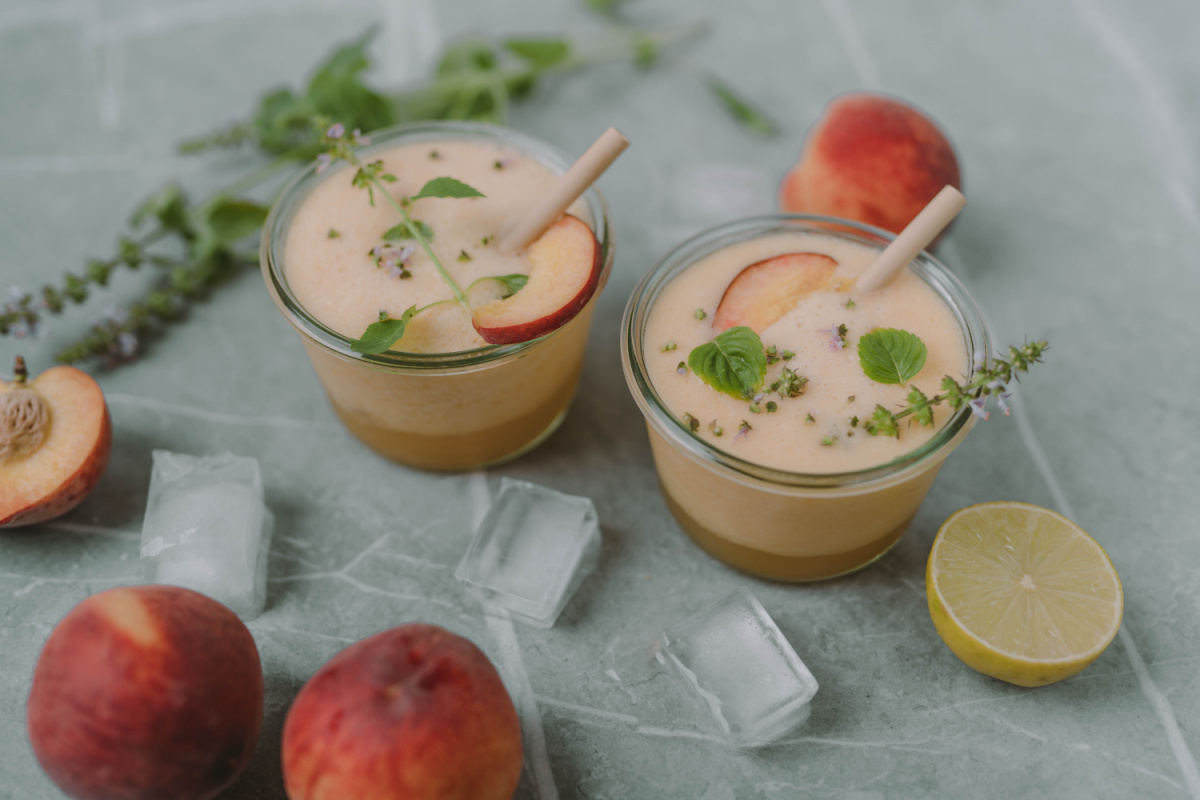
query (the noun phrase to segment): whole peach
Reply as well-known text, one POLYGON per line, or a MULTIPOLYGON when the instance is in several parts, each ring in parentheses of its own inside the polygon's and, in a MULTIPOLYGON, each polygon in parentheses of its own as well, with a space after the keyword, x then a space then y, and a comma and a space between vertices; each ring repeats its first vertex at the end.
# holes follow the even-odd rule
POLYGON ((76 800, 209 800, 231 783, 248 764, 257 743, 263 712, 263 678, 258 653, 249 631, 233 612, 208 597, 183 588, 157 585, 115 588, 88 597, 73 608, 52 631, 37 662, 27 708, 28 733, 39 763, 57 787, 76 800))
POLYGON ((787 172, 780 186, 778 202, 782 212, 819 214, 850 219, 899 233, 945 184, 961 189, 961 172, 953 147, 937 125, 921 111, 891 96, 857 91, 839 96, 830 102, 807 135, 798 163, 787 172))
POLYGON ((516 788, 522 769, 522 747, 518 715, 494 667, 474 643, 433 625, 409 624, 387 630, 349 646, 329 660, 304 686, 288 713, 283 734, 282 755, 285 789, 291 800, 510 800, 516 788))

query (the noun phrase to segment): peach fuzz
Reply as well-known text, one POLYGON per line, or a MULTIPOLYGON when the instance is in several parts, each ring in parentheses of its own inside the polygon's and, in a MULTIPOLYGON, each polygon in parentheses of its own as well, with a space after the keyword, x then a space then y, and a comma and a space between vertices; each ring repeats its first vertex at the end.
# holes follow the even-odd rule
POLYGON ((67 513, 80 504, 98 483, 107 465, 112 446, 112 424, 103 393, 96 381, 83 371, 69 366, 53 367, 28 382, 23 358, 18 357, 14 380, 0 382, 0 528, 20 527, 46 521, 67 513))
POLYGON ((153 586, 114 588, 86 598, 67 613, 51 633, 36 664, 27 709, 28 734, 37 760, 52 781, 74 800, 210 800, 231 783, 247 765, 255 749, 261 727, 264 691, 262 669, 255 644, 246 626, 226 607, 203 595, 179 587, 153 586))
POLYGON ((484 654, 468 640, 436 626, 414 623, 393 628, 351 645, 330 659, 304 686, 289 711, 283 733, 282 759, 285 787, 289 800, 389 800, 510 800, 521 775, 523 750, 518 715, 495 669, 484 654))
POLYGON ((834 97, 807 135, 798 163, 787 172, 779 188, 778 205, 784 213, 807 213, 845 218, 899 233, 946 184, 962 189, 961 171, 955 152, 947 137, 929 117, 906 102, 881 94, 857 92, 834 97))

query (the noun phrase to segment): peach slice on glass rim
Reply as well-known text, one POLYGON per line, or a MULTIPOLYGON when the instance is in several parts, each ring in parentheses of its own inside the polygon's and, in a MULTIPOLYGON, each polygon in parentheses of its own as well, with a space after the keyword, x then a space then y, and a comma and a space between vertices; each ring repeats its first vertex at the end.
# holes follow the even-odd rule
POLYGON ((747 326, 759 334, 789 311, 806 295, 828 287, 838 262, 827 255, 810 252, 784 253, 755 263, 744 268, 727 287, 713 317, 713 329, 717 334, 734 326, 747 326))
POLYGON ((112 425, 103 393, 96 381, 82 370, 67 366, 52 367, 28 382, 24 360, 18 357, 13 381, 0 381, 0 528, 18 527, 42 522, 65 514, 77 506, 98 483, 108 462, 112 441, 112 425))
POLYGON ((564 215, 527 248, 531 266, 527 284, 510 297, 486 303, 473 310, 472 322, 480 337, 490 344, 509 344, 531 340, 553 331, 573 318, 586 304, 598 287, 602 264, 601 248, 591 228, 576 216, 564 215))

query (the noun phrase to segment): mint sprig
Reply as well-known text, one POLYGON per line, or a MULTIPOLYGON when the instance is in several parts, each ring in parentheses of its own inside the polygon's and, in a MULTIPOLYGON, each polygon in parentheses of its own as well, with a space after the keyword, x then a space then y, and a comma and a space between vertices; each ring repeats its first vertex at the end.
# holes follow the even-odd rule
POLYGON ((927 357, 927 348, 920 338, 910 332, 893 328, 877 328, 859 338, 857 351, 860 363, 867 377, 879 383, 888 384, 905 384, 921 371, 927 357))
POLYGON ((767 359, 761 339, 751 328, 744 326, 735 326, 724 331, 712 340, 693 349, 688 356, 688 367, 710 387, 739 399, 754 395, 764 384, 767 365, 767 359))

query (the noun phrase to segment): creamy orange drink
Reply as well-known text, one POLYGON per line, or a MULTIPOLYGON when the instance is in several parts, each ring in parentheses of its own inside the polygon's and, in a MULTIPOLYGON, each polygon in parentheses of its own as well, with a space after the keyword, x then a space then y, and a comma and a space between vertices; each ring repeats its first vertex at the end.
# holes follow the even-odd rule
POLYGON ((373 136, 370 145, 357 150, 358 164, 318 164, 292 181, 264 228, 263 271, 275 302, 297 331, 335 411, 350 430, 368 446, 397 461, 425 469, 465 469, 488 465, 520 455, 547 437, 563 420, 578 381, 594 303, 611 267, 613 248, 603 196, 591 189, 541 239, 515 253, 501 250, 496 239, 549 190, 568 165, 561 155, 536 140, 492 125, 439 123, 396 128, 373 136), (448 196, 428 192, 447 177, 472 191, 448 196), (363 181, 356 165, 374 169, 375 182, 363 181))
POLYGON ((651 445, 666 502, 684 530, 708 553, 746 572, 782 580, 809 580, 835 576, 861 567, 883 554, 905 531, 944 460, 971 427, 971 408, 940 405, 894 418, 914 390, 933 398, 946 374, 965 381, 972 375, 974 353, 988 350, 986 334, 973 301, 946 269, 924 253, 884 289, 869 293, 855 292, 855 282, 891 237, 875 229, 820 217, 778 217, 746 220, 701 234, 666 257, 637 287, 626 312, 623 353, 627 378, 647 421, 651 445), (883 347, 884 362, 914 356, 894 383, 882 383, 865 372, 875 347, 883 347), (886 350, 896 340, 914 350, 886 350), (753 361, 750 377, 738 376, 753 361))

